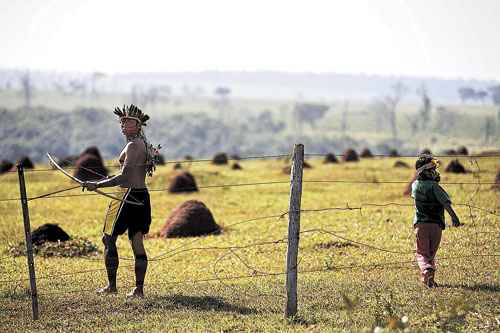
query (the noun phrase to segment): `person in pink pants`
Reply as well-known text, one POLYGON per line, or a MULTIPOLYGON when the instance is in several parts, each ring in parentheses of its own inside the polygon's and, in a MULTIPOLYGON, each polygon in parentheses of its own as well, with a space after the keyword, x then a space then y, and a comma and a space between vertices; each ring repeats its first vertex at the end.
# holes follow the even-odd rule
POLYGON ((421 280, 427 287, 431 288, 438 287, 434 279, 436 268, 436 254, 439 248, 442 232, 445 228, 445 224, 444 211, 446 210, 451 217, 453 226, 459 226, 460 222, 458 217, 451 206, 451 201, 445 190, 439 185, 440 177, 438 170, 438 161, 430 155, 421 155, 417 160, 415 165, 416 169, 415 181, 412 184, 412 196, 415 201, 415 214, 413 223, 416 235, 416 259, 420 270, 421 280))

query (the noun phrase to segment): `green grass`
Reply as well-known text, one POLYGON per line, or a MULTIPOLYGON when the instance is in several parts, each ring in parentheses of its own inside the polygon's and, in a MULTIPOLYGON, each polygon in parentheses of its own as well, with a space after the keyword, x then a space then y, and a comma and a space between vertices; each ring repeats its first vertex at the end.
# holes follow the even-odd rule
MULTIPOLYGON (((174 207, 187 199, 199 199, 209 207, 218 223, 224 227, 223 235, 180 239, 146 239, 145 244, 150 259, 165 254, 160 260, 150 262, 146 283, 147 297, 143 300, 126 300, 124 296, 134 282, 132 261, 122 259, 119 271, 119 295, 101 298, 94 291, 105 284, 105 271, 78 272, 105 268, 100 258, 35 258, 40 308, 40 321, 32 322, 28 282, 18 280, 27 278, 26 257, 11 257, 5 252, 9 243, 22 241, 24 236, 20 204, 16 201, 0 202, 0 259, 0 301, 0 331, 108 331, 189 332, 322 331, 359 332, 407 315, 411 331, 439 332, 443 330, 484 332, 498 330, 500 278, 498 257, 482 256, 477 254, 499 254, 498 231, 498 216, 464 206, 454 206, 465 226, 446 229, 438 255, 439 265, 436 279, 443 287, 433 290, 425 289, 419 281, 414 259, 413 208, 409 206, 365 206, 366 203, 412 203, 411 199, 401 196, 406 184, 303 183, 302 209, 319 209, 329 207, 362 207, 362 210, 330 210, 318 212, 304 212, 301 217, 301 230, 326 230, 342 237, 399 253, 386 252, 351 243, 324 232, 304 232, 300 238, 298 290, 298 316, 292 320, 284 320, 285 297, 284 276, 287 243, 262 244, 230 251, 224 247, 249 245, 284 239, 287 234, 287 216, 232 224, 257 217, 280 214, 288 210, 289 176, 282 173, 283 161, 242 161, 243 171, 235 171, 205 163, 193 163, 190 168, 200 186, 275 181, 283 180, 283 184, 206 188, 195 194, 173 195, 165 191, 151 191, 153 215, 152 232, 159 230, 174 207), (279 273, 265 277, 261 273, 279 273)), ((71 235, 91 239, 102 251, 101 236, 102 223, 108 199, 100 196, 91 195, 29 201, 32 229, 44 223, 57 223, 71 235)), ((312 169, 305 170, 304 180, 409 180, 413 170, 392 168, 395 159, 373 159, 351 164, 325 165, 318 159, 311 159, 312 169)), ((498 213, 499 196, 486 185, 445 185, 454 203, 466 203, 498 213)), ((39 171, 26 173, 29 197, 72 186, 68 179, 56 172, 39 171)), ((442 182, 492 182, 499 166, 499 158, 478 159, 480 170, 474 174, 456 175, 442 172, 442 182)), ((0 199, 20 196, 16 173, 0 176, 0 199)), ((150 181, 150 189, 166 188, 173 171, 169 164, 160 168, 150 181)), ((117 240, 120 257, 132 258, 126 235, 117 240)), ((468 169, 477 171, 473 165, 462 159, 468 169)), ((78 189, 66 194, 82 194, 78 189)))

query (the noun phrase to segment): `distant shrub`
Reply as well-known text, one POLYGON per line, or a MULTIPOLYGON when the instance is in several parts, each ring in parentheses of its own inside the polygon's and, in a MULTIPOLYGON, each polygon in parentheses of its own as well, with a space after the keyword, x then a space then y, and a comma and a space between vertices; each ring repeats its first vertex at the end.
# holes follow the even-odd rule
POLYGON ((178 193, 193 192, 197 192, 198 188, 194 177, 191 173, 187 172, 181 172, 173 177, 170 182, 168 189, 169 193, 178 193))
POLYGON ((454 159, 456 160, 452 160, 448 165, 445 170, 446 172, 457 173, 465 173, 467 172, 464 166, 460 163, 458 159, 454 159))
POLYGON ((34 167, 34 165, 30 158, 26 156, 25 156, 21 158, 16 162, 16 165, 20 165, 25 169, 33 169, 34 167))
POLYGON ((76 162, 76 166, 74 176, 83 181, 99 180, 105 178, 108 174, 108 170, 103 166, 103 161, 96 156, 92 154, 83 154, 76 162))
POLYGON ((242 170, 242 168, 240 164, 236 162, 232 164, 231 169, 234 170, 242 170))
POLYGON ((241 158, 238 154, 232 154, 231 156, 230 154, 230 159, 238 161, 242 159, 241 158))
POLYGON ((215 155, 214 156, 212 160, 212 163, 216 165, 223 165, 228 164, 228 158, 226 154, 224 153, 218 153, 215 155))
POLYGON ((357 152, 353 149, 347 149, 343 154, 343 160, 346 162, 355 162, 359 161, 359 158, 357 152))
POLYGON ((60 159, 59 158, 58 165, 64 168, 66 167, 75 166, 76 164, 77 159, 78 161, 79 156, 75 155, 71 155, 60 159))
MULTIPOLYGON (((81 237, 75 237, 75 238, 62 242, 61 241, 55 242, 46 242, 40 245, 33 245, 33 250, 34 254, 44 257, 77 257, 98 255, 99 251, 97 246, 88 239, 81 237)), ((26 247, 24 241, 19 243, 9 245, 8 250, 9 253, 14 256, 22 256, 26 255, 26 247)))
POLYGON ((457 152, 453 149, 446 149, 448 150, 444 150, 443 153, 445 155, 457 155, 457 152))
POLYGON ((33 244, 40 245, 46 242, 50 242, 65 241, 70 240, 70 237, 59 225, 50 223, 46 223, 37 228, 31 233, 32 239, 33 244))
POLYGON ((161 154, 160 153, 157 157, 157 164, 160 165, 165 165, 165 159, 163 155, 161 154))
POLYGON ((390 157, 400 157, 400 156, 399 152, 395 149, 390 149, 389 154, 390 157))
POLYGON ((329 163, 338 163, 338 160, 334 153, 328 153, 325 157, 324 161, 322 162, 326 164, 329 163))
POLYGON ((196 200, 189 200, 175 207, 160 232, 160 236, 165 238, 170 237, 184 237, 197 236, 220 233, 221 229, 216 223, 212 214, 205 204, 203 202, 196 200))
POLYGON ((457 149, 456 153, 459 155, 467 155, 469 154, 468 150, 465 146, 461 146, 457 149))
POLYGON ((364 148, 361 153, 360 156, 363 158, 372 158, 373 156, 372 152, 368 148, 364 148))
POLYGON ((420 153, 420 154, 431 155, 432 155, 432 153, 430 149, 426 148, 424 148, 420 153))
POLYGON ((406 163, 402 161, 399 161, 399 160, 395 162, 394 165, 395 168, 410 168, 410 166, 406 163))
POLYGON ((0 163, 0 174, 7 172, 13 168, 14 166, 14 164, 9 161, 5 160, 2 160, 0 163))
POLYGON ((102 161, 102 157, 100 152, 97 146, 91 146, 87 148, 79 155, 82 156, 86 154, 89 154, 94 156, 98 158, 98 159, 102 161))

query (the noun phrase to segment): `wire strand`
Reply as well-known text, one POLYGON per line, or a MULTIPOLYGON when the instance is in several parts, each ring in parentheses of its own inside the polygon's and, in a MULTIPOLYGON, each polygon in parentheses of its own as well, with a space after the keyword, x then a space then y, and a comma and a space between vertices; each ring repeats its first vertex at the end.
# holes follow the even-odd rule
MULTIPOLYGON (((281 181, 255 182, 247 183, 219 184, 211 185, 205 185, 194 187, 185 187, 186 190, 203 189, 226 188, 234 187, 257 186, 283 184, 289 184, 291 181, 281 181)), ((344 180, 303 180, 303 183, 335 183, 358 184, 408 184, 408 181, 366 181, 344 180)), ((61 198, 69 197, 92 196, 101 195, 97 193, 82 193, 78 194, 52 195, 62 192, 77 188, 81 186, 77 186, 63 190, 28 198, 28 200, 42 199, 61 198)), ((472 182, 444 182, 439 184, 448 185, 478 185, 478 183, 472 182)), ((21 200, 20 196, 15 198, 1 198, 0 202, 15 201, 21 200)), ((168 191, 168 188, 156 188, 151 189, 147 189, 151 192, 163 192, 168 191)), ((483 182, 479 185, 493 185, 497 183, 483 182)), ((122 192, 104 192, 107 194, 118 194, 122 192)))
MULTIPOLYGON (((290 157, 290 154, 275 154, 273 155, 247 156, 234 158, 228 157, 227 161, 251 160, 268 159, 274 159, 286 157, 290 157)), ((196 163, 213 162, 213 159, 206 158, 208 159, 201 159, 177 160, 167 161, 163 164, 167 165, 170 164, 175 164, 192 163, 196 163)), ((59 170, 53 168, 34 168, 32 169, 24 169, 24 172, 55 172, 59 170)), ((85 167, 88 169, 101 169, 102 167, 111 168, 119 168, 122 166, 119 164, 105 164, 105 165, 93 167, 85 167)), ((69 166, 64 169, 70 170, 74 170, 79 168, 81 166, 69 166)), ((12 173, 17 172, 17 170, 9 170, 5 173, 12 173)), ((132 166, 145 166, 148 164, 136 164, 132 166)))
MULTIPOLYGON (((482 155, 480 154, 472 155, 461 155, 445 154, 433 155, 434 157, 445 158, 466 158, 470 159, 487 158, 495 158, 500 157, 500 154, 494 153, 482 155)), ((248 160, 267 159, 275 159, 288 157, 292 156, 289 154, 275 154, 271 155, 251 156, 233 158, 229 157, 226 159, 229 161, 248 160)), ((174 160, 165 162, 165 165, 170 164, 196 163, 213 162, 213 159, 205 158, 206 159, 180 160, 174 160)), ((373 157, 394 158, 417 158, 421 155, 405 155, 393 156, 389 154, 372 154, 373 157)), ((25 169, 24 172, 54 172, 58 169, 51 168, 25 169)), ((323 153, 305 153, 304 156, 315 157, 325 157, 329 154, 323 153)), ((120 168, 120 164, 108 164, 102 166, 109 168, 120 168)), ((64 168, 70 170, 79 168, 76 166, 64 168)), ((5 173, 12 173, 17 172, 17 170, 9 170, 5 173)), ((338 157, 346 156, 343 154, 332 154, 338 157)), ((147 164, 138 164, 135 166, 144 166, 147 164)), ((102 167, 89 167, 98 169, 102 167)))
MULTIPOLYGON (((248 278, 257 278, 279 276, 285 275, 289 272, 283 271, 285 272, 263 273, 257 273, 224 277, 211 278, 192 280, 185 280, 166 282, 149 283, 148 286, 156 286, 160 285, 165 286, 170 286, 188 284, 194 284, 224 281, 245 279, 248 278)), ((339 266, 328 268, 322 268, 299 270, 297 274, 303 274, 322 273, 348 269, 361 269, 381 267, 388 268, 392 266, 406 264, 414 264, 415 260, 406 260, 408 261, 392 262, 387 262, 357 265, 339 266)), ((77 290, 49 292, 39 292, 39 294, 48 295, 62 295, 80 293, 95 292, 95 289, 75 289, 77 290)), ((498 257, 500 254, 474 254, 472 255, 464 255, 453 257, 445 257, 438 259, 441 261, 478 257, 498 257)), ((132 287, 136 285, 128 285, 124 287, 132 287)))

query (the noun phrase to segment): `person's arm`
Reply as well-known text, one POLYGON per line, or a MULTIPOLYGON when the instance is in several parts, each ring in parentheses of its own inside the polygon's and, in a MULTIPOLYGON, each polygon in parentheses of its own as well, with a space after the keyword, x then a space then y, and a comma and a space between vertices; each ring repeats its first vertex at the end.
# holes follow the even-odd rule
POLYGON ((410 182, 407 189, 407 193, 404 194, 407 195, 409 194, 414 200, 415 198, 415 193, 414 189, 416 185, 415 184, 416 178, 417 180, 417 175, 415 175, 410 182))
POLYGON ((456 227, 460 226, 460 222, 458 217, 453 209, 451 205, 452 204, 450 199, 448 195, 445 190, 440 187, 437 183, 433 188, 436 199, 443 205, 445 210, 447 211, 450 216, 452 220, 452 225, 456 227))
POLYGON ((97 188, 118 186, 126 182, 131 169, 137 164, 138 148, 136 143, 132 142, 126 146, 125 151, 125 158, 124 163, 119 173, 115 176, 98 181, 85 182, 84 187, 91 191, 97 189, 97 188))
POLYGON ((461 225, 461 224, 458 217, 452 207, 451 204, 447 204, 445 205, 444 206, 445 210, 447 211, 450 216, 451 217, 453 226, 457 227, 461 225))

